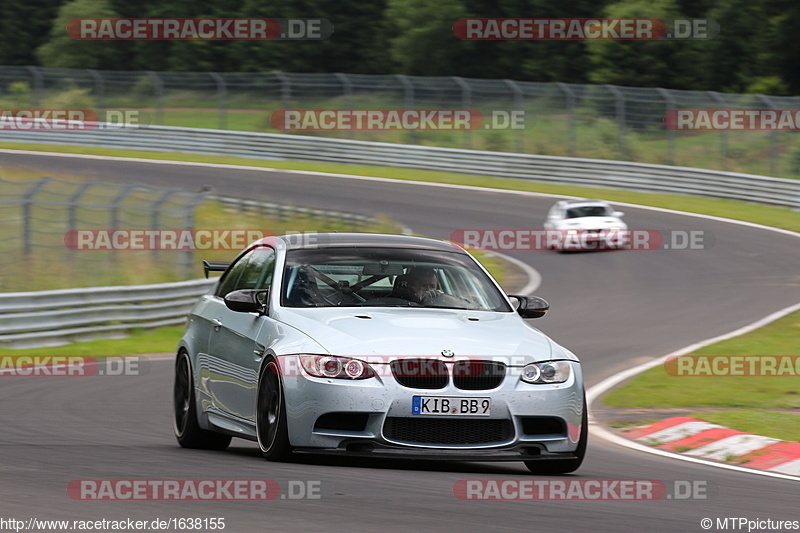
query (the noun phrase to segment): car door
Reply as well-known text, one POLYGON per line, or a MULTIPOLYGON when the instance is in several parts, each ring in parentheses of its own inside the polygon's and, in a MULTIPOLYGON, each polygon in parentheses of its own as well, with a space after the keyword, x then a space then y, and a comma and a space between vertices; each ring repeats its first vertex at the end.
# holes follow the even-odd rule
POLYGON ((210 394, 214 408, 238 419, 254 420, 254 403, 252 399, 257 385, 258 362, 263 351, 256 345, 256 339, 266 317, 257 313, 236 312, 228 309, 223 300, 224 296, 233 290, 252 289, 268 289, 274 275, 275 253, 272 248, 264 246, 252 250, 242 257, 230 269, 231 278, 222 280, 216 295, 209 303, 209 316, 213 316, 208 345, 208 380, 206 387, 210 394))

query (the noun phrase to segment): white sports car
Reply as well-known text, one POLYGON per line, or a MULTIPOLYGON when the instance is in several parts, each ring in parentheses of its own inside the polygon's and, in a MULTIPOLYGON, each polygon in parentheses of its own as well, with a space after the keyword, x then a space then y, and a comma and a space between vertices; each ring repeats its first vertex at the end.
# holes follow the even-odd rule
POLYGON ((553 474, 575 471, 583 461, 587 440, 587 411, 579 359, 522 319, 542 317, 550 306, 539 297, 514 296, 516 308, 484 268, 463 249, 448 242, 409 236, 366 234, 316 234, 265 238, 250 245, 231 263, 206 263, 206 270, 225 270, 212 294, 203 297, 191 313, 177 353, 174 387, 174 430, 181 447, 225 450, 233 436, 256 441, 268 460, 286 460, 299 453, 485 461, 523 461, 532 472, 553 474))
POLYGON ((544 224, 545 230, 556 233, 559 238, 549 240, 550 246, 562 251, 569 250, 586 250, 615 249, 624 247, 627 242, 627 225, 620 219, 625 214, 615 210, 608 203, 598 200, 563 200, 557 202, 549 211, 544 224))

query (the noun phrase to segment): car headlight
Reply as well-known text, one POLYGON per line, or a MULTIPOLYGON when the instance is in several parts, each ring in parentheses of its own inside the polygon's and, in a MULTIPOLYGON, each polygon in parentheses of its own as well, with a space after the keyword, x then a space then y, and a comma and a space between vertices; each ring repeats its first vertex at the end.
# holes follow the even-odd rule
POLYGON ((571 374, 571 365, 569 361, 549 361, 545 362, 527 364, 522 370, 521 379, 527 383, 539 384, 562 383, 568 380, 571 374))
POLYGON ((322 355, 299 355, 302 368, 311 376, 324 378, 347 379, 366 379, 374 376, 375 374, 372 368, 366 363, 360 360, 351 358, 322 355))

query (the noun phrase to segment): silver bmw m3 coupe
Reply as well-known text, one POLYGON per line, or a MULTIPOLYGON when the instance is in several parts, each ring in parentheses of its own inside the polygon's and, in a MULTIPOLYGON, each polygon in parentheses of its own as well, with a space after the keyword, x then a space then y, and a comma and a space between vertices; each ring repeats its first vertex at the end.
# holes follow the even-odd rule
POLYGON ((205 263, 206 271, 224 271, 212 293, 204 296, 192 311, 177 353, 174 386, 174 430, 181 447, 225 450, 234 436, 257 442, 266 459, 280 461, 301 453, 471 461, 523 461, 532 472, 549 474, 575 471, 583 461, 587 440, 587 415, 581 366, 575 356, 523 320, 543 316, 550 306, 540 297, 506 295, 479 262, 455 244, 431 239, 397 235, 332 233, 267 237, 250 245, 231 263, 205 263))

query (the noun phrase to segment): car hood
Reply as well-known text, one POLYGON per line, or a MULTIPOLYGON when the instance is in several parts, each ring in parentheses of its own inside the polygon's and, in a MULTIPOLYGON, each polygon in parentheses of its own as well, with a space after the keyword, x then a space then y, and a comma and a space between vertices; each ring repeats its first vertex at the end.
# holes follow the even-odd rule
POLYGON ((452 351, 456 358, 473 356, 514 357, 515 365, 552 358, 553 346, 549 338, 538 330, 530 326, 514 313, 452 310, 448 309, 324 308, 299 309, 281 308, 273 317, 300 330, 334 355, 357 356, 441 356, 444 349, 452 351))
POLYGON ((569 219, 558 222, 557 227, 564 229, 594 229, 616 227, 626 227, 623 221, 615 217, 581 217, 573 219, 569 219))

